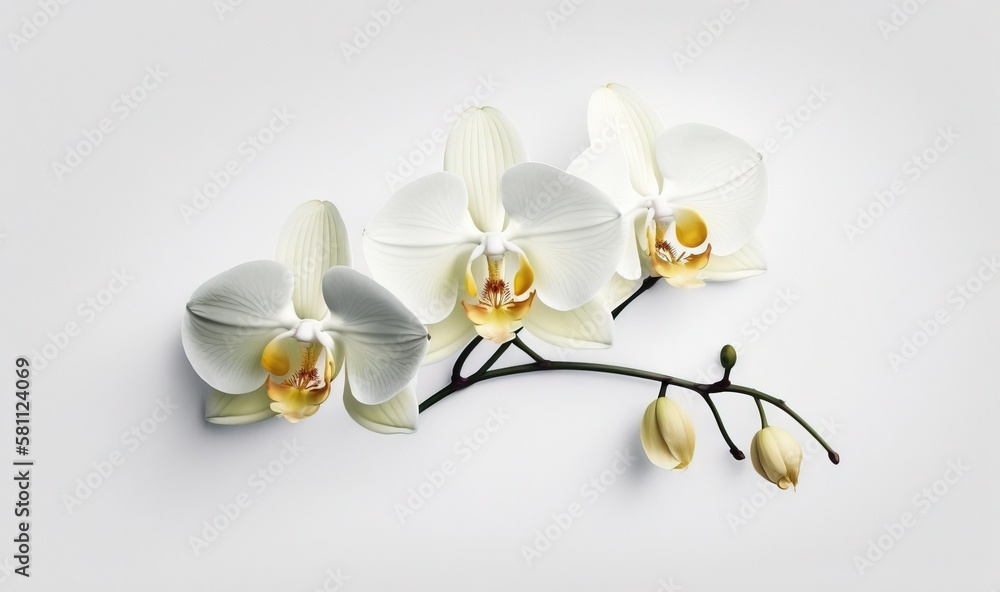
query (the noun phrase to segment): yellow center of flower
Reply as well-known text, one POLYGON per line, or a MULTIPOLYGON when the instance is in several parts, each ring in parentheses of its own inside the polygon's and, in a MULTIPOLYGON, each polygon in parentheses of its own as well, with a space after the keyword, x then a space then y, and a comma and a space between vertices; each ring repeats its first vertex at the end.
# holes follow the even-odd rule
POLYGON ((475 324, 477 333, 484 338, 497 343, 503 343, 514 338, 514 332, 521 328, 523 318, 528 314, 535 295, 534 290, 524 297, 534 280, 534 273, 523 254, 519 258, 519 266, 511 284, 505 278, 505 255, 487 255, 488 276, 483 283, 481 292, 477 289, 477 285, 470 268, 467 272, 466 285, 471 296, 478 295, 478 303, 462 303, 468 318, 475 324))
MULTIPOLYGON (((677 245, 671 243, 666 236, 670 222, 658 220, 647 228, 647 238, 653 270, 656 274, 664 278, 672 285, 678 287, 699 287, 705 285, 699 273, 708 264, 711 253, 711 244, 707 244, 703 251, 697 253, 681 250, 681 246, 696 247, 700 245, 691 243, 700 236, 703 241, 707 233, 699 229, 691 230, 690 217, 685 216, 686 225, 682 228, 680 216, 676 220, 678 241, 677 245)), ((693 213, 702 228, 705 224, 693 213)))
POLYGON ((320 343, 314 342, 301 342, 291 338, 273 340, 266 348, 261 361, 262 365, 269 373, 266 383, 267 394, 272 400, 271 409, 293 423, 315 414, 322 403, 327 399, 335 370, 332 352, 320 343))

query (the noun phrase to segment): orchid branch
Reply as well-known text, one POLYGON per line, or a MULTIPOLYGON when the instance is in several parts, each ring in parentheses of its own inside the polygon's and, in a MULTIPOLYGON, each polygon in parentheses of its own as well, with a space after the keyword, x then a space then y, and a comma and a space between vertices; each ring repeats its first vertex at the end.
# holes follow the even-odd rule
MULTIPOLYGON (((735 460, 745 460, 745 455, 732 441, 711 395, 719 393, 734 393, 752 397, 758 409, 763 427, 768 426, 762 403, 766 402, 783 412, 803 427, 828 453, 828 457, 832 463, 839 464, 840 457, 813 427, 794 411, 782 400, 752 388, 730 383, 730 373, 736 361, 735 350, 730 346, 723 347, 722 356, 724 377, 715 383, 700 383, 664 374, 620 366, 581 362, 552 361, 545 358, 528 346, 515 334, 514 339, 501 345, 479 370, 464 378, 461 373, 467 358, 483 339, 477 336, 463 351, 454 365, 451 383, 437 391, 419 405, 419 412, 424 412, 448 396, 483 381, 509 376, 544 371, 568 370, 612 374, 652 381, 660 384, 659 396, 664 397, 667 387, 674 386, 690 390, 701 396, 712 412, 722 436, 735 460), (492 370, 494 365, 512 345, 532 358, 533 362, 492 370)), ((625 307, 654 285, 657 278, 647 278, 636 292, 611 312, 615 317, 623 311, 625 307)))
POLYGON ((687 389, 701 395, 713 410, 724 437, 729 445, 733 456, 739 460, 742 454, 729 438, 709 395, 723 392, 747 395, 759 401, 764 401, 781 410, 807 430, 827 451, 829 459, 835 464, 839 464, 839 454, 800 416, 796 413, 782 400, 751 388, 722 381, 714 383, 699 383, 664 374, 624 367, 584 362, 567 362, 543 360, 530 363, 491 370, 468 377, 462 384, 449 384, 426 399, 418 408, 422 413, 449 395, 481 382, 502 377, 544 371, 569 370, 613 374, 632 377, 687 389))

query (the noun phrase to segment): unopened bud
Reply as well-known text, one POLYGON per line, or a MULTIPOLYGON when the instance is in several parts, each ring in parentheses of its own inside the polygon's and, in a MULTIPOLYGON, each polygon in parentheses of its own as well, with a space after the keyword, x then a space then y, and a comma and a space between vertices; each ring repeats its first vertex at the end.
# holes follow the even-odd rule
POLYGON ((722 349, 720 353, 720 362, 724 369, 731 369, 735 366, 737 359, 737 353, 735 349, 732 345, 727 344, 722 349))

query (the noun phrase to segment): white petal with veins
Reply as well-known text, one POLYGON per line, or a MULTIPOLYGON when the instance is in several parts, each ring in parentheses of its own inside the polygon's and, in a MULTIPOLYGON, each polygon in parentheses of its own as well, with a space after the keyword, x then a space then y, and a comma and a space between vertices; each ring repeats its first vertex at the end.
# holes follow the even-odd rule
POLYGON ((277 413, 269 409, 272 401, 268 396, 265 385, 251 392, 237 395, 224 393, 217 390, 212 390, 206 403, 205 417, 208 422, 226 425, 242 425, 255 423, 276 417, 277 413))
POLYGON ((298 320, 294 314, 291 302, 293 283, 292 273, 285 266, 273 261, 256 261, 237 266, 210 279, 195 291, 188 303, 182 327, 182 341, 185 352, 194 370, 212 387, 227 393, 244 393, 254 390, 263 383, 267 373, 261 366, 261 359, 264 349, 271 340, 297 326, 298 320))
POLYGON ((340 213, 332 203, 311 200, 296 208, 285 223, 279 238, 276 260, 285 265, 292 271, 294 280, 292 299, 298 317, 304 319, 322 319, 327 311, 322 294, 322 277, 326 270, 336 265, 351 266, 350 246, 346 228, 340 213))
POLYGON ((462 176, 469 193, 469 209, 472 219, 482 232, 497 232, 503 229, 506 217, 500 198, 499 187, 501 176, 506 169, 513 165, 527 160, 527 153, 519 132, 510 120, 497 109, 490 107, 471 107, 463 111, 449 133, 444 154, 444 170, 462 176))
POLYGON ((754 238, 745 246, 736 252, 726 256, 712 256, 707 265, 701 272, 701 276, 707 281, 717 282, 722 281, 732 281, 763 274, 767 269, 767 265, 763 247, 760 239, 754 238))
POLYGON ((620 261, 625 245, 625 230, 619 209, 611 199, 594 185, 558 169, 541 163, 522 163, 509 169, 501 181, 502 197, 510 222, 503 236, 522 249, 534 271, 534 287, 540 299, 556 310, 569 310, 582 305, 592 298, 610 278, 620 261))
POLYGON ((634 190, 629 179, 629 165, 623 149, 617 144, 605 143, 597 147, 593 146, 586 151, 571 164, 567 171, 593 184, 610 196, 616 203, 626 220, 626 245, 616 271, 625 279, 633 280, 641 277, 640 247, 637 239, 639 235, 645 243, 645 220, 648 210, 643 205, 643 197, 634 190), (636 234, 637 218, 642 218, 642 233, 636 234))
POLYGON ((324 323, 324 327, 344 351, 347 371, 351 377, 353 394, 360 402, 371 405, 380 404, 391 398, 413 379, 422 361, 428 346, 426 329, 412 313, 386 289, 371 279, 348 267, 333 267, 324 275, 323 292, 331 314, 324 323))
POLYGON ((765 212, 767 200, 767 180, 762 155, 747 142, 723 130, 703 124, 688 123, 672 127, 657 138, 656 151, 664 181, 663 197, 671 204, 691 208, 702 217, 708 230, 707 242, 711 244, 714 256, 728 255, 743 247, 751 238, 765 212))
POLYGON ((451 313, 458 289, 464 284, 465 269, 471 252, 480 243, 481 235, 469 215, 467 189, 459 176, 449 173, 435 173, 414 181, 397 191, 371 221, 365 231, 363 244, 367 261, 375 278, 392 292, 426 324, 439 322, 451 313))
POLYGON ((366 405, 355 398, 352 391, 349 372, 345 379, 345 385, 343 399, 345 407, 349 415, 361 426, 374 432, 383 434, 404 433, 411 433, 415 431, 419 411, 416 393, 416 384, 415 380, 406 385, 401 391, 387 401, 376 405, 366 405))
POLYGON ((427 330, 430 336, 429 347, 423 362, 424 365, 432 364, 442 360, 456 352, 473 339, 476 335, 475 327, 468 317, 463 306, 458 301, 452 312, 443 320, 437 323, 427 325, 427 330))
POLYGON ((573 349, 605 349, 611 346, 614 338, 614 320, 604 298, 600 294, 580 307, 567 311, 558 311, 537 300, 533 305, 529 313, 523 320, 524 327, 533 335, 557 347, 573 349))
POLYGON ((619 84, 609 84, 596 89, 591 97, 588 109, 588 127, 591 143, 595 146, 610 142, 620 144, 628 161, 631 182, 636 192, 643 196, 653 196, 660 193, 661 176, 655 154, 655 140, 664 127, 659 115, 645 101, 642 97, 630 89, 619 84))

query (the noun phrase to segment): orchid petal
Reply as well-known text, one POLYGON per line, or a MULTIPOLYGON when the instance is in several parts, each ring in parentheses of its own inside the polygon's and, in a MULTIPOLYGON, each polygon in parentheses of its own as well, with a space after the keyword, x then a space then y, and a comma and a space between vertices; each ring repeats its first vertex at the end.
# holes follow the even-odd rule
POLYGON ((368 405, 360 402, 354 397, 350 384, 350 377, 349 373, 345 377, 345 385, 343 397, 345 407, 350 417, 363 427, 374 432, 383 434, 404 433, 411 433, 415 431, 419 411, 415 387, 415 379, 405 386, 401 391, 385 402, 375 405, 368 405))
POLYGON ((235 395, 226 393, 213 389, 210 394, 206 404, 205 417, 208 422, 226 425, 241 425, 255 423, 276 417, 276 413, 269 408, 272 401, 268 396, 265 385, 248 393, 235 395))
POLYGON ((642 197, 659 195, 662 179, 656 160, 655 142, 664 127, 659 115, 634 91, 619 84, 609 84, 596 89, 591 97, 588 109, 588 128, 592 146, 610 142, 619 144, 627 157, 632 186, 642 197))
POLYGON ((635 208, 644 197, 633 188, 630 178, 630 166, 625 151, 619 144, 604 142, 598 145, 589 147, 566 168, 568 173, 577 176, 594 185, 609 195, 619 206, 622 212, 627 212, 635 208))
POLYGON ((503 201, 511 221, 504 236, 521 249, 534 269, 534 287, 540 299, 556 310, 568 310, 581 306, 593 297, 610 278, 621 258, 625 244, 625 231, 619 210, 610 198, 590 183, 550 166, 539 163, 521 163, 508 170, 501 182, 503 201))
POLYGON ((681 462, 674 468, 681 469, 686 468, 692 460, 695 447, 695 433, 693 423, 687 411, 673 400, 666 397, 660 397, 655 402, 656 423, 663 439, 673 456, 681 462))
POLYGON ((670 470, 678 467, 683 462, 673 454, 661 434, 657 421, 656 400, 648 405, 644 413, 640 429, 640 437, 643 448, 650 461, 657 466, 670 470))
POLYGON ((607 304, 613 308, 617 307, 636 291, 641 285, 643 280, 639 279, 633 280, 628 280, 616 273, 600 291, 599 296, 603 298, 607 304))
POLYGON ((210 279, 195 291, 188 303, 182 327, 182 343, 190 363, 199 376, 212 387, 227 393, 245 393, 254 390, 264 382, 267 372, 261 365, 262 355, 267 345, 276 337, 295 327, 298 321, 294 314, 291 299, 293 284, 292 272, 283 265, 272 261, 256 261, 237 266, 210 279))
POLYGON ((641 272, 641 267, 639 253, 636 247, 637 241, 635 226, 641 217, 643 227, 648 210, 642 206, 642 197, 633 188, 629 178, 629 165, 624 151, 619 145, 606 142, 598 146, 592 146, 573 162, 566 171, 593 184, 610 196, 616 203, 626 219, 626 246, 616 272, 626 279, 639 279, 641 272))
POLYGON ((615 272, 626 280, 640 280, 643 276, 643 269, 640 250, 644 251, 639 240, 639 236, 645 236, 642 232, 646 225, 647 210, 638 210, 624 215, 625 221, 623 226, 625 235, 625 246, 615 272))
POLYGON ((523 320, 524 327, 533 335, 557 347, 572 349, 604 349, 611 346, 614 338, 614 320, 605 300, 601 296, 597 296, 580 307, 567 311, 558 311, 539 301, 534 302, 529 313, 523 320))
POLYGON ((473 221, 482 232, 498 232, 503 229, 506 219, 500 198, 500 179, 504 171, 513 165, 527 160, 527 153, 519 132, 509 119, 498 110, 491 107, 472 107, 463 111, 449 133, 444 156, 444 170, 461 176, 468 190, 469 200, 468 207, 473 221))
POLYGON ((424 365, 433 364, 446 358, 470 342, 476 335, 475 326, 469 319, 463 306, 458 301, 451 314, 438 323, 431 324, 426 327, 430 338, 428 350, 423 362, 424 365))
POLYGON ((324 328, 345 351, 346 367, 351 377, 354 396, 361 402, 370 405, 380 404, 391 398, 413 379, 428 347, 426 329, 410 311, 386 289, 371 279, 348 267, 334 267, 326 272, 323 281, 323 293, 331 314, 324 322, 324 328))
POLYGON ((713 254, 705 268, 700 272, 704 280, 716 282, 737 280, 762 274, 766 271, 767 265, 763 248, 760 239, 754 238, 744 247, 732 254, 720 257, 713 254))
POLYGON ((322 275, 331 267, 338 265, 351 265, 351 256, 347 230, 339 211, 332 203, 313 200, 305 203, 295 209, 286 222, 279 238, 276 260, 285 265, 292 271, 294 279, 292 301, 299 319, 322 319, 327 312, 322 293, 322 275))
POLYGON ((767 195, 767 181, 762 155, 747 142, 715 127, 692 123, 672 127, 659 136, 656 146, 657 156, 664 181, 663 197, 673 205, 689 208, 701 216, 708 230, 707 241, 712 244, 714 254, 721 256, 735 252, 750 240, 766 209, 767 195))
POLYGON ((450 173, 435 173, 414 181, 397 191, 371 221, 364 235, 365 256, 375 278, 399 298, 426 324, 439 322, 451 313, 458 289, 464 285, 465 268, 472 250, 479 244, 481 234, 476 228, 468 212, 468 198, 462 179, 450 173))

